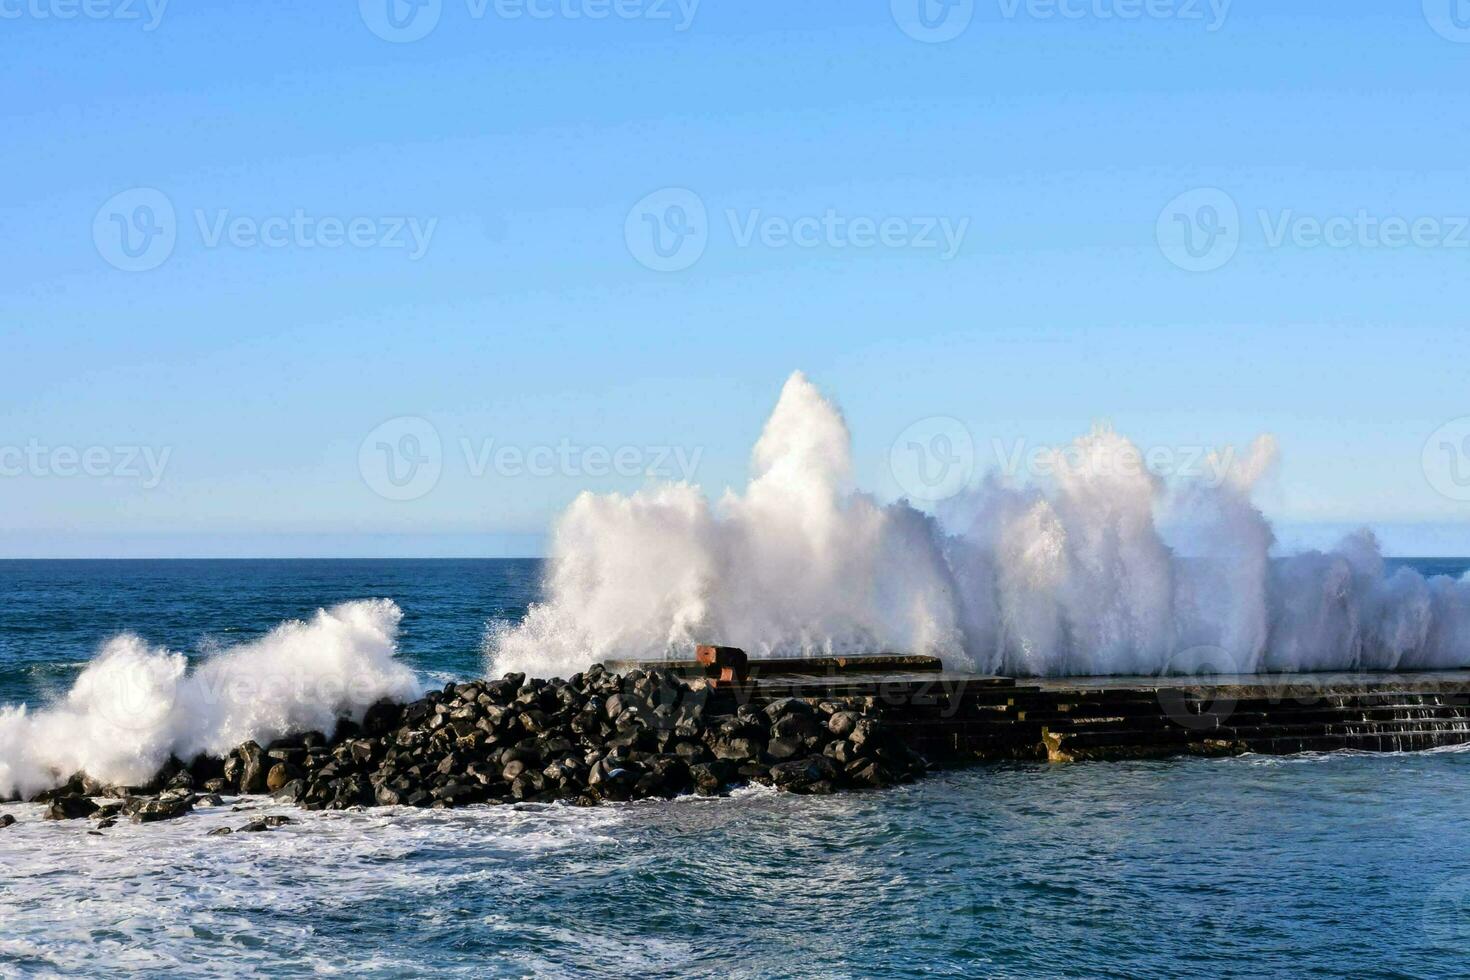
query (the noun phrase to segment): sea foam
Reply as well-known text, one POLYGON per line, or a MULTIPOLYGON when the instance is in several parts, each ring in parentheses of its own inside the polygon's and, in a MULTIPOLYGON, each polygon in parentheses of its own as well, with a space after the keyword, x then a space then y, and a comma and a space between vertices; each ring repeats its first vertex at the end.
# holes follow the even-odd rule
POLYGON ((406 701, 421 693, 415 672, 395 659, 400 609, 391 601, 380 599, 351 602, 318 612, 310 621, 287 621, 259 639, 222 650, 192 669, 182 654, 150 645, 134 634, 122 634, 107 642, 62 700, 34 712, 26 706, 0 707, 0 798, 46 789, 79 770, 103 782, 131 785, 150 780, 171 755, 187 761, 201 753, 221 755, 247 739, 265 741, 290 733, 319 730, 331 735, 340 716, 360 720, 368 707, 383 697, 406 701))
POLYGON ((490 632, 485 643, 492 668, 547 674, 575 671, 594 659, 688 656, 697 641, 736 644, 757 657, 897 651, 938 655, 950 666, 1017 675, 1139 674, 1452 667, 1470 663, 1470 583, 1401 570, 1388 577, 1378 543, 1365 529, 1330 551, 1273 557, 1274 534, 1250 493, 1277 457, 1273 439, 1260 437, 1242 458, 1210 459, 1207 471, 1219 479, 1166 481, 1142 466, 1125 465, 1143 454, 1123 436, 1103 426, 1054 451, 1041 481, 1019 486, 992 475, 944 505, 942 521, 901 501, 885 504, 853 487, 850 435, 838 409, 799 371, 788 379, 752 455, 752 477, 743 492, 728 491, 717 501, 687 483, 655 485, 629 495, 583 493, 556 523, 544 600, 517 627, 490 632))

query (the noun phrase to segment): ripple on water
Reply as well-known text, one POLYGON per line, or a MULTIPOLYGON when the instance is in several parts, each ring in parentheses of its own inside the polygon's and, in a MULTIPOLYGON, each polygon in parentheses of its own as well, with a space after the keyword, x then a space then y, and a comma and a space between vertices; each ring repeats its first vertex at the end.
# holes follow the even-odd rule
POLYGON ((1257 758, 1065 766, 998 766, 951 774, 883 793, 805 799, 753 788, 728 799, 641 803, 594 809, 553 806, 310 814, 248 800, 251 811, 206 810, 176 822, 87 834, 88 823, 41 823, 37 806, 6 806, 23 821, 0 833, 0 971, 116 974, 132 971, 381 977, 436 973, 502 976, 1014 976, 1331 974, 1350 961, 1357 972, 1429 976, 1456 972, 1470 936, 1470 818, 1459 803, 1470 790, 1470 755, 1437 753, 1398 757, 1350 755, 1269 765, 1257 758), (206 838, 206 831, 272 812, 287 812, 298 822, 268 833, 206 838))

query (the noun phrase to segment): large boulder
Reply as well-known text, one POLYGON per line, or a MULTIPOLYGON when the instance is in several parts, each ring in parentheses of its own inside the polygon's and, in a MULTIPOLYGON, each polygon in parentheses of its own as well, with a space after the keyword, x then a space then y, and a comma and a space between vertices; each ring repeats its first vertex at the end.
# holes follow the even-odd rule
POLYGON ((265 793, 267 786, 267 779, 270 767, 268 758, 259 744, 252 740, 244 743, 231 752, 224 765, 224 778, 241 793, 252 794, 265 793))
POLYGON ((50 803, 44 816, 45 820, 69 820, 86 818, 97 812, 100 807, 88 797, 77 795, 67 795, 53 798, 50 803))
POLYGON ((832 785, 839 775, 836 765, 825 756, 812 756, 804 759, 777 764, 770 768, 770 779, 776 787, 798 793, 831 791, 832 785))
POLYGON ((133 823, 148 823, 174 819, 193 811, 194 795, 186 793, 167 792, 155 798, 149 799, 140 798, 125 805, 124 809, 129 815, 133 823))

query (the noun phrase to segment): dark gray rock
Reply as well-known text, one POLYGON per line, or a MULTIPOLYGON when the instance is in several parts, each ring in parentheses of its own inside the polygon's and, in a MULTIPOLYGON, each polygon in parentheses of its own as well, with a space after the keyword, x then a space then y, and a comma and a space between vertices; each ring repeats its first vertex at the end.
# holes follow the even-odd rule
POLYGON ((795 739, 778 737, 771 739, 766 748, 766 753, 770 758, 779 762, 790 760, 798 755, 804 748, 801 742, 795 739))
POLYGON ((839 772, 835 764, 824 756, 813 756, 805 759, 777 764, 770 769, 770 777, 773 784, 778 787, 796 792, 809 792, 816 784, 824 782, 831 783, 838 778, 839 772))
POLYGON ((97 804, 87 797, 76 795, 55 797, 50 803, 44 816, 44 820, 69 820, 86 818, 96 813, 99 808, 97 804))
POLYGON ((192 811, 194 797, 189 794, 162 794, 154 799, 138 798, 128 803, 124 808, 134 823, 149 823, 178 818, 192 811))
POLYGON ((711 750, 717 759, 733 761, 740 761, 758 759, 763 751, 762 744, 751 737, 736 737, 718 738, 711 746, 711 750))

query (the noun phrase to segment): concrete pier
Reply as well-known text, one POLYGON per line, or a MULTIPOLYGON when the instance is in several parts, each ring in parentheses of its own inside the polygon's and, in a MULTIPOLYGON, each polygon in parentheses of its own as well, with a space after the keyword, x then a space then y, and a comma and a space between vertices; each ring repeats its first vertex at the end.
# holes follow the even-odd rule
MULTIPOLYGON (((783 698, 868 698, 908 743, 938 765, 957 765, 975 761, 1015 759, 1077 761, 1243 753, 1286 754, 1317 751, 1412 751, 1470 742, 1470 671, 1407 673, 1357 673, 1024 679, 945 671, 935 658, 884 655, 779 661, 751 659, 745 676, 714 685, 710 709, 733 714, 743 702, 762 706, 783 698)), ((693 661, 658 664, 690 677, 700 677, 708 669, 693 661)), ((620 670, 632 664, 608 664, 620 670)))

